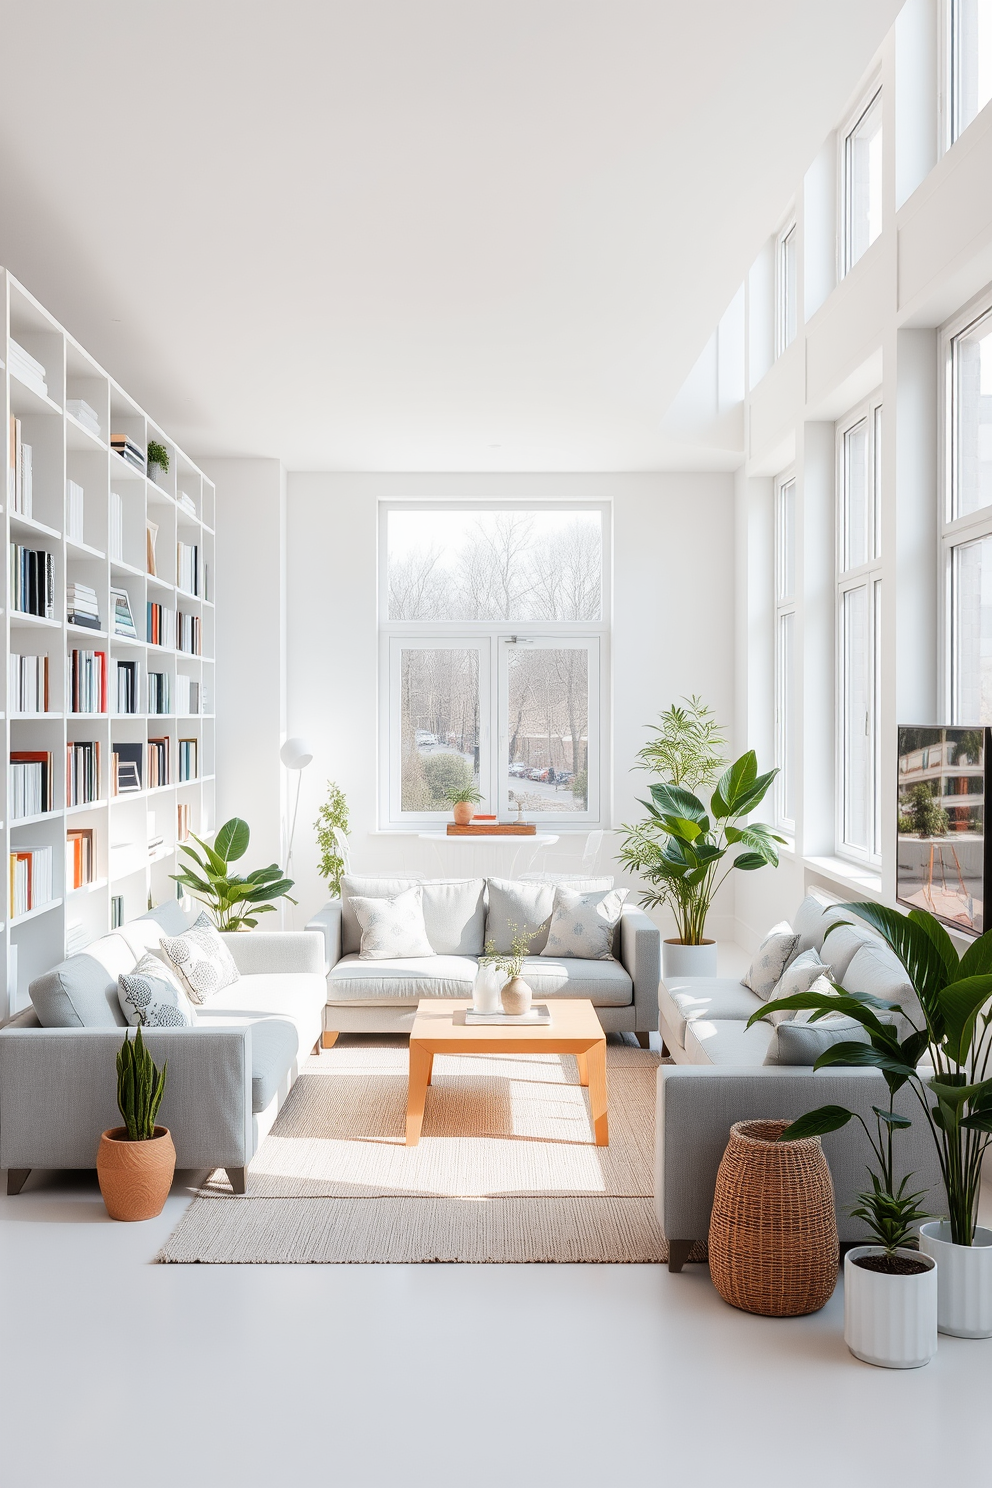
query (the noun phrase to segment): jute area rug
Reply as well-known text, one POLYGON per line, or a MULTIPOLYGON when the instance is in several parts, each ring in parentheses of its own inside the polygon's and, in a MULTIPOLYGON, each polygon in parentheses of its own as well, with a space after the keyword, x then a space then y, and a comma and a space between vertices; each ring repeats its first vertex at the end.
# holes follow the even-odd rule
POLYGON ((661 1056, 619 1042, 607 1045, 610 1146, 597 1149, 591 1129, 587 1093, 579 1084, 572 1056, 436 1056, 420 1145, 404 1146, 408 1056, 405 1040, 349 1039, 309 1061, 250 1167, 246 1196, 233 1196, 222 1169, 211 1176, 156 1259, 172 1263, 664 1262, 668 1251, 652 1208, 656 1070, 661 1056))

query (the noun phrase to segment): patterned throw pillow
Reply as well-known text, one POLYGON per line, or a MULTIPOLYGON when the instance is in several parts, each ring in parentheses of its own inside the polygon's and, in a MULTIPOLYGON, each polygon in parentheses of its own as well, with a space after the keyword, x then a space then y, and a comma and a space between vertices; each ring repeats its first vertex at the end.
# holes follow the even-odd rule
POLYGON ((435 954, 428 940, 423 911, 421 885, 416 885, 391 897, 381 899, 352 896, 351 903, 362 930, 360 959, 373 960, 429 957, 435 954))
MULTIPOLYGON (((829 995, 835 991, 827 979, 828 969, 814 949, 800 953, 790 962, 767 1000, 771 1002, 803 993, 815 988, 818 993, 825 992, 829 995), (822 977, 823 985, 817 985, 822 977)), ((774 1024, 792 1020, 799 1015, 790 1011, 768 1013, 768 1020, 774 1024)))
POLYGON ((118 996, 120 1005, 129 1025, 148 1027, 191 1027, 195 1021, 195 1013, 179 981, 158 957, 146 952, 141 958, 132 972, 120 974, 118 978, 118 996))
POLYGON ((178 974, 189 998, 194 1004, 200 1004, 241 977, 230 952, 204 910, 183 936, 162 939, 160 951, 178 974))
POLYGON ((764 1001, 768 1001, 771 993, 797 950, 799 937, 784 920, 772 928, 762 942, 748 971, 741 982, 764 1001))
POLYGON ((613 960, 612 949, 614 932, 627 891, 615 889, 606 891, 582 892, 558 885, 555 892, 554 907, 546 944, 539 953, 543 957, 613 960))

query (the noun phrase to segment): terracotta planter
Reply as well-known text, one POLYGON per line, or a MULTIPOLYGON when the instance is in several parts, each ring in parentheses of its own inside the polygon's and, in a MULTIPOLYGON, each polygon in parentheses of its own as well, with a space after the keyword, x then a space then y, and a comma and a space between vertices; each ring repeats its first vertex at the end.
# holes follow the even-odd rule
POLYGON ((532 990, 522 977, 517 976, 509 980, 502 989, 501 994, 502 1007, 505 1014, 512 1016, 522 1015, 530 1011, 532 1003, 532 990))
POLYGON ((97 1157, 97 1169, 100 1188, 110 1218, 122 1221, 135 1221, 153 1218, 160 1214, 170 1190, 176 1163, 176 1153, 169 1129, 156 1125, 154 1138, 141 1141, 127 1140, 125 1127, 105 1131, 101 1137, 97 1157))
POLYGON ((469 824, 473 819, 474 811, 472 803, 466 802, 458 802, 453 805, 453 819, 456 824, 464 826, 469 824))

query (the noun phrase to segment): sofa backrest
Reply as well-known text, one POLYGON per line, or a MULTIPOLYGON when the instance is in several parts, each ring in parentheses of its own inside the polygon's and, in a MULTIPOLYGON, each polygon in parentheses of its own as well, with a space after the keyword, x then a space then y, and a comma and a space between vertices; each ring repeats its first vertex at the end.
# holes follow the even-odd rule
POLYGON ((342 879, 342 955, 357 954, 361 947, 361 928, 350 900, 354 897, 389 898, 419 883, 422 889, 422 900, 428 940, 435 954, 477 956, 483 952, 485 923, 485 880, 481 878, 467 879, 444 879, 390 878, 347 875, 342 879))

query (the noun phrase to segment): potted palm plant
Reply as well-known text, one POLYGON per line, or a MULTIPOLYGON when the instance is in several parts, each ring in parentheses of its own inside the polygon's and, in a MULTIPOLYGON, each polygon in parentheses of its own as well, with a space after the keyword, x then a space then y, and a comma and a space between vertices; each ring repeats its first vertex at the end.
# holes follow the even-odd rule
POLYGON ((178 843, 179 849, 191 862, 182 864, 182 872, 170 876, 195 898, 205 903, 218 931, 227 932, 255 928, 259 914, 275 911, 274 900, 285 897, 295 904, 288 891, 294 886, 276 863, 244 875, 233 873, 229 865, 245 856, 250 840, 250 829, 244 819, 232 818, 217 831, 212 847, 191 833, 192 838, 202 850, 203 857, 187 843, 178 843))
POLYGON ((165 1092, 167 1062, 159 1072, 144 1044, 139 1025, 133 1041, 127 1036, 117 1056, 117 1103, 125 1125, 102 1133, 97 1156, 97 1171, 101 1192, 110 1218, 123 1221, 138 1221, 158 1216, 170 1191, 177 1157, 169 1129, 154 1124, 165 1092))
POLYGON ((678 935, 663 942, 663 976, 667 978, 717 974, 717 943, 705 935, 706 921, 714 896, 734 868, 749 872, 778 863, 776 843, 785 841, 766 825, 745 820, 763 799, 778 769, 759 775, 755 753, 749 750, 720 774, 707 808, 694 790, 711 782, 724 762, 708 710, 694 697, 688 709, 673 709, 663 716, 659 739, 640 752, 645 767, 667 766, 670 780, 650 785, 651 801, 642 801, 649 818, 622 828, 624 839, 617 860, 649 882, 640 899, 645 907, 669 906, 675 917, 678 935))
POLYGON ((759 1014, 811 1007, 820 1017, 832 1010, 854 1017, 869 1034, 869 1044, 837 1043, 818 1058, 815 1069, 834 1064, 873 1066, 883 1071, 891 1090, 906 1085, 913 1091, 936 1146, 946 1196, 947 1218, 921 1225, 920 1250, 937 1261, 939 1331, 966 1337, 992 1337, 992 1231, 977 1224, 983 1158, 992 1138, 992 1080, 987 1074, 992 1051, 992 930, 975 940, 960 957, 945 929, 932 914, 915 908, 907 916, 876 903, 849 903, 837 907, 867 921, 884 939, 901 962, 918 1001, 919 1011, 888 1001, 839 989, 836 997, 809 992, 766 1004, 759 1014), (913 1029, 901 1043, 892 1024, 880 1019, 885 1012, 900 1012, 913 1029), (918 1066, 925 1057, 930 1069, 918 1066))

